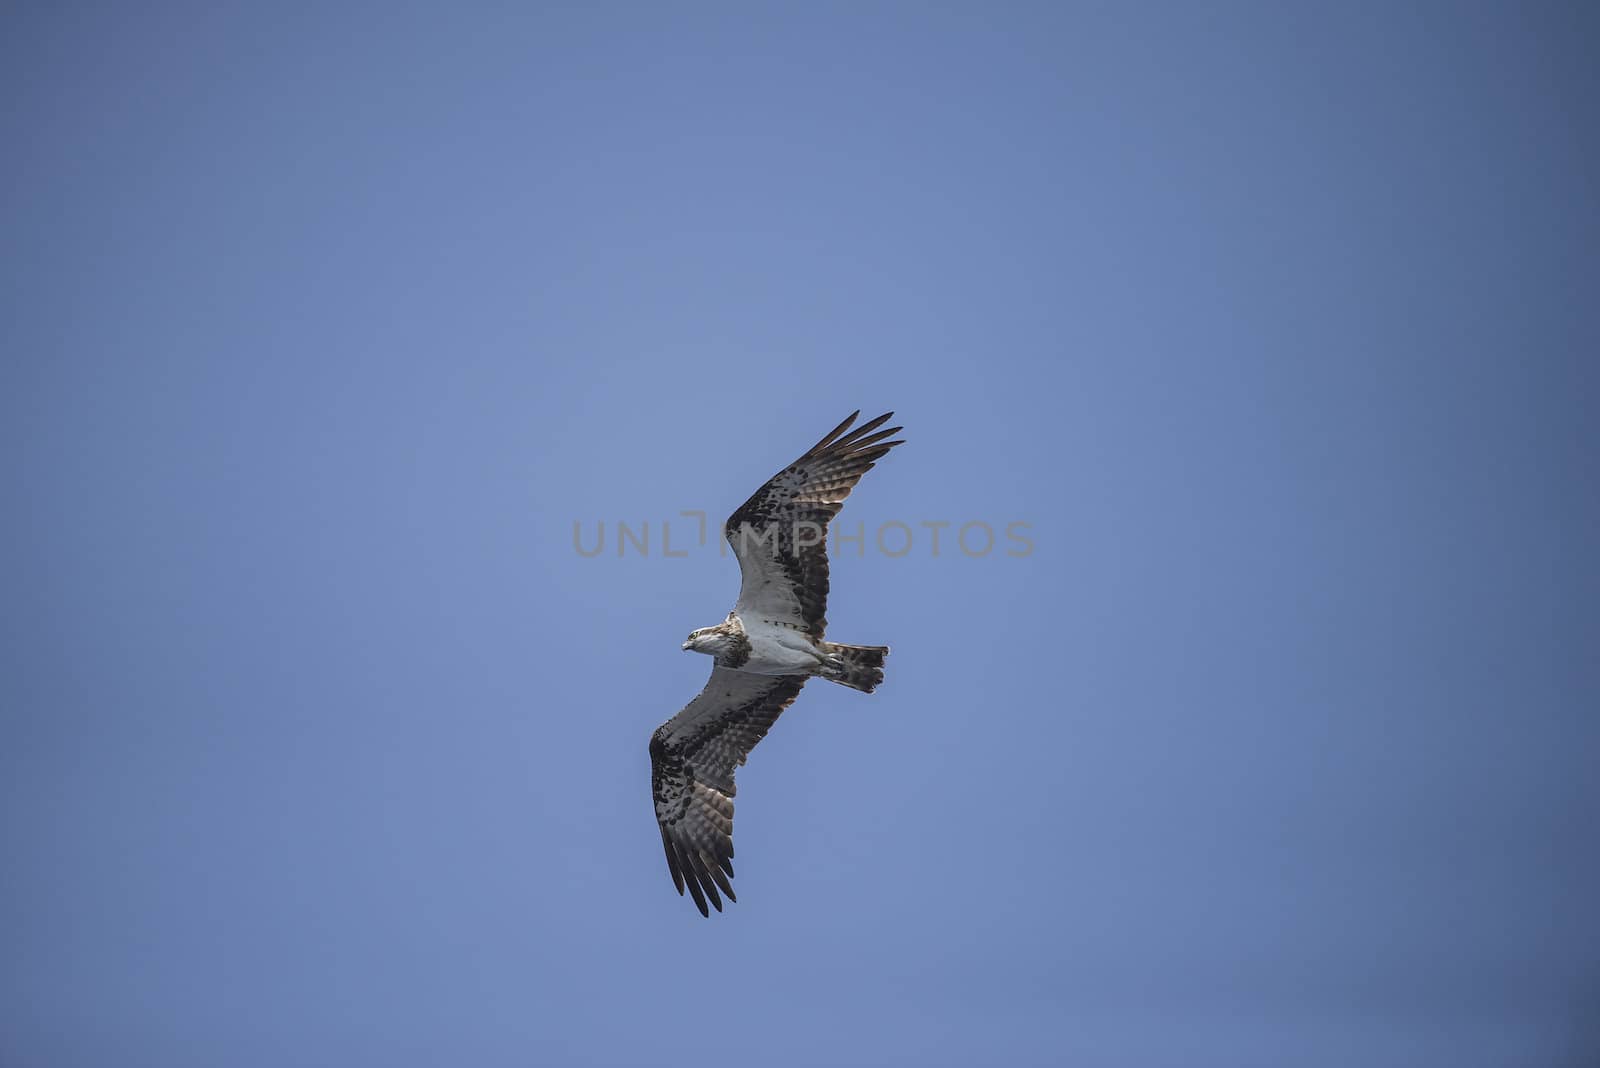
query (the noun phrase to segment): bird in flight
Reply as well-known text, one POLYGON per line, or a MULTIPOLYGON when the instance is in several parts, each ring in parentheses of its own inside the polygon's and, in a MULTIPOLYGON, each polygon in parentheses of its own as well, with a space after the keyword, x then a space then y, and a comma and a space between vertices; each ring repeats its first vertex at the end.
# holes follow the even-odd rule
POLYGON ((858 410, 790 465, 766 482, 727 521, 723 529, 741 568, 741 588, 734 607, 722 624, 693 631, 681 648, 713 656, 715 665, 702 692, 654 732, 650 744, 654 806, 670 874, 681 897, 687 889, 702 915, 709 916, 708 904, 722 911, 721 894, 736 902, 732 886, 734 774, 811 677, 820 677, 870 694, 882 680, 887 646, 847 645, 824 640, 829 574, 826 527, 862 476, 902 440, 890 440, 901 428, 878 429, 894 414, 889 412, 852 429, 858 410))

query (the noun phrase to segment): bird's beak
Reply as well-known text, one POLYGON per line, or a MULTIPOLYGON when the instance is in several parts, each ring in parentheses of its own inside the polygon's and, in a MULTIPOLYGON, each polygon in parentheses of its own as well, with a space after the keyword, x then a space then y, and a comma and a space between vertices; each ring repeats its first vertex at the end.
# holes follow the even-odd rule
POLYGON ((693 643, 687 641, 682 644, 682 650, 687 651, 691 650, 693 647, 693 643))

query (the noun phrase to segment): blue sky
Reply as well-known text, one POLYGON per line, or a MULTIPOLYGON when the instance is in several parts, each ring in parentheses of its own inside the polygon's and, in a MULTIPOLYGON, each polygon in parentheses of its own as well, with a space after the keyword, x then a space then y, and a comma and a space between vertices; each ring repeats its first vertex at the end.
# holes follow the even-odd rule
POLYGON ((1585 5, 488 5, 12 6, 0 34, 5 255, 0 264, 5 587, 0 764, 0 1061, 36 1066, 659 1065, 1579 1065, 1596 1053, 1600 978, 1596 538, 1597 18, 1585 5), (909 441, 868 476, 842 520, 917 529, 911 553, 837 560, 830 637, 895 647, 876 695, 813 683, 740 773, 738 905, 706 921, 671 890, 649 804, 647 736, 702 686, 708 664, 678 644, 731 606, 737 568, 714 553, 578 556, 572 526, 723 514, 854 408, 897 411, 909 441), (922 522, 1029 523, 1029 556, 932 554, 922 522))

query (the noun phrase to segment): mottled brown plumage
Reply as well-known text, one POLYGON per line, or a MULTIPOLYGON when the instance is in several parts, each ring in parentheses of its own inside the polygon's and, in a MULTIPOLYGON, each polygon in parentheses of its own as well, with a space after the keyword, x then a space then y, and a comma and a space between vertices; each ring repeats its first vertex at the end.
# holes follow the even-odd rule
POLYGON ((733 849, 732 835, 734 772, 804 686, 806 676, 759 676, 717 666, 703 691, 679 714, 656 730, 650 742, 653 797, 670 874, 680 894, 687 888, 702 914, 709 915, 707 901, 721 912, 718 889, 736 902, 731 885, 733 849))
POLYGON ((826 628, 826 601, 829 590, 827 527, 862 476, 902 440, 886 440, 903 429, 897 426, 873 433, 893 415, 888 412, 846 433, 857 415, 856 411, 797 460, 769 480, 729 518, 723 529, 739 560, 743 577, 736 612, 742 615, 754 609, 770 619, 789 617, 813 637, 822 638, 826 628))

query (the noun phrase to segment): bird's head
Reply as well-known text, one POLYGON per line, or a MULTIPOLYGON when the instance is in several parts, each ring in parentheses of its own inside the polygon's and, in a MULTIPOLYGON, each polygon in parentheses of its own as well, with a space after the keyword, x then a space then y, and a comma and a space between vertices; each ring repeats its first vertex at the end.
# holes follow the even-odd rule
POLYGON ((694 651, 715 656, 727 651, 731 646, 732 638, 723 624, 716 627, 703 628, 691 632, 681 649, 687 651, 694 651))

